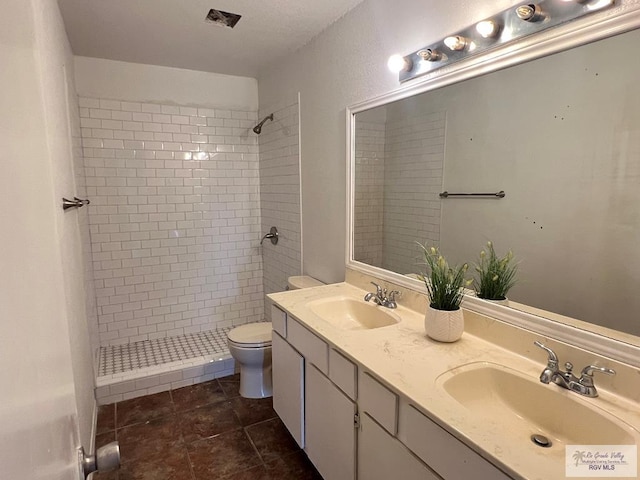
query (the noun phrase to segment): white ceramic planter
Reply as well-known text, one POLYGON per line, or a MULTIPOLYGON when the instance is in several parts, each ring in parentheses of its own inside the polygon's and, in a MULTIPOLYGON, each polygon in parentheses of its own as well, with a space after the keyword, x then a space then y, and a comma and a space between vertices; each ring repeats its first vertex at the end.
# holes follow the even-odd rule
POLYGON ((463 312, 460 308, 454 311, 447 311, 435 309, 429 306, 425 315, 425 330, 427 335, 434 340, 442 342, 454 342, 460 339, 464 330, 464 323, 463 312))

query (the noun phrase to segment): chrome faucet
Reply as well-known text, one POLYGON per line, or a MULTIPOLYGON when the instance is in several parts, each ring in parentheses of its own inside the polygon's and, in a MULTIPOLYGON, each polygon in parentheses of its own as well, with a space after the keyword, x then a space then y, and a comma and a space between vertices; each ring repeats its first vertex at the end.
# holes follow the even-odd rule
POLYGON ((563 388, 571 390, 581 395, 589 397, 597 397, 598 393, 593 381, 593 372, 596 371, 610 375, 615 375, 615 371, 609 368, 592 365, 588 365, 582 369, 580 378, 576 377, 572 372, 574 366, 569 362, 564 363, 565 371, 558 368, 558 358, 554 351, 540 342, 536 341, 533 343, 547 352, 548 356, 547 364, 540 376, 540 381, 545 384, 554 383, 563 388))
POLYGON ((370 282, 376 287, 376 293, 369 292, 364 296, 364 300, 368 302, 372 301, 378 305, 393 309, 397 308, 396 297, 398 297, 402 294, 398 291, 394 290, 388 293, 386 288, 383 288, 379 285, 374 282, 370 282))

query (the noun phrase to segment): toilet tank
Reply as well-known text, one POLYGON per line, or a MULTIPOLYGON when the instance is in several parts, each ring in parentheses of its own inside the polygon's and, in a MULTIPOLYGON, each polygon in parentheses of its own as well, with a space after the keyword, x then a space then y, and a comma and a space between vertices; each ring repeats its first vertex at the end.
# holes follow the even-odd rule
POLYGON ((308 276, 293 276, 288 278, 288 283, 287 288, 290 290, 294 290, 319 286, 325 285, 324 283, 312 277, 308 276))

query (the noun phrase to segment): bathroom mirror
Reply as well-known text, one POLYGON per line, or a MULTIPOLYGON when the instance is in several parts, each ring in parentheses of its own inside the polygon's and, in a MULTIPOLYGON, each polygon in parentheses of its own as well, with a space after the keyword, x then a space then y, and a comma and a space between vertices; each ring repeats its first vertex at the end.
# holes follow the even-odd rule
MULTIPOLYGON (((453 74, 426 80, 421 87, 350 108, 351 186, 349 265, 405 275, 420 271, 420 252, 416 242, 438 246, 452 263, 474 262, 487 241, 492 240, 499 255, 511 249, 520 263, 517 285, 509 292, 512 309, 565 322, 560 315, 580 320, 566 322, 585 329, 584 321, 594 325, 592 330, 640 347, 640 296, 634 292, 640 278, 640 116, 640 66, 635 60, 634 48, 640 41, 640 29, 601 39, 614 33, 596 25, 580 39, 574 34, 572 47, 540 58, 540 53, 511 60, 509 67, 489 72, 491 62, 499 63, 499 55, 453 74), (442 193, 495 193, 503 190, 506 196, 440 198, 442 193)), ((620 32, 630 29, 628 22, 620 22, 620 32)), ((551 35, 543 35, 539 43, 550 42, 551 35)))

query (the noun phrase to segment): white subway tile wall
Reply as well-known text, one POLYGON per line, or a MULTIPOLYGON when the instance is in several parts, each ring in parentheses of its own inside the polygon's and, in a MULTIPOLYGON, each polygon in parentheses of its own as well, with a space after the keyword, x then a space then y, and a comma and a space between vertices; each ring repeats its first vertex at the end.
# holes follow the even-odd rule
MULTIPOLYGON (((288 276, 300 275, 302 270, 301 263, 300 177, 299 136, 299 106, 297 98, 260 111, 259 120, 273 112, 274 120, 265 123, 259 136, 260 160, 260 190, 262 234, 267 233, 272 226, 277 226, 279 233, 279 243, 273 246, 270 241, 265 241, 262 248, 264 282, 263 287, 266 294, 285 290, 288 276)), ((270 320, 270 309, 265 303, 265 319, 270 320)))
POLYGON ((198 332, 263 320, 262 260, 258 244, 261 233, 257 137, 251 130, 257 119, 257 112, 117 101, 92 98, 79 98, 87 196, 91 199, 89 219, 98 315, 100 345, 114 345, 198 332))
POLYGON ((385 170, 385 128, 384 119, 379 122, 362 121, 357 119, 355 130, 355 177, 354 200, 354 259, 372 265, 382 267, 383 261, 383 217, 385 170))

